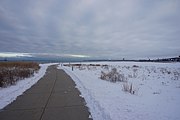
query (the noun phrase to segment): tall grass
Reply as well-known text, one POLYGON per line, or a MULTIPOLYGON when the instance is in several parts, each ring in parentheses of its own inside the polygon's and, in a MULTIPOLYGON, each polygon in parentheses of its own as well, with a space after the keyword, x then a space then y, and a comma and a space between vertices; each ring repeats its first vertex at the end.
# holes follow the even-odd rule
POLYGON ((40 69, 40 67, 38 63, 32 62, 0 62, 0 87, 6 87, 10 85, 16 84, 17 81, 22 79, 27 78, 31 76, 40 69))
POLYGON ((136 91, 135 90, 133 87, 132 82, 129 86, 128 82, 127 82, 123 84, 123 91, 128 92, 132 94, 135 94, 136 91))

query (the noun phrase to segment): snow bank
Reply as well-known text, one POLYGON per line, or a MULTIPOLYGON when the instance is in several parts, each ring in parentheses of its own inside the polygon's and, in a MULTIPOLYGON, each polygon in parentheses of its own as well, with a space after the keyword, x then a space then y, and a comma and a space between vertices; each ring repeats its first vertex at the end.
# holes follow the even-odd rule
MULTIPOLYGON (((93 120, 110 120, 110 118, 104 111, 99 104, 97 100, 96 102, 95 96, 92 94, 92 90, 87 87, 87 85, 82 82, 82 79, 86 80, 85 79, 87 78, 80 77, 76 74, 74 74, 70 69, 72 68, 69 69, 65 67, 63 67, 63 70, 68 74, 71 76, 71 77, 75 82, 77 86, 76 87, 80 90, 81 94, 81 97, 85 98, 86 104, 87 102, 87 107, 91 109, 90 110, 93 120)), ((59 66, 59 69, 62 69, 62 67, 59 66)), ((86 75, 83 77, 88 77, 90 76, 86 76, 86 75)), ((82 75, 81 73, 80 76, 82 75)), ((96 84, 95 82, 94 84, 96 84)), ((88 85, 88 82, 87 83, 88 85)))
POLYGON ((85 99, 91 113, 93 120, 137 120, 141 119, 148 120, 156 120, 154 119, 163 120, 180 120, 180 113, 179 115, 180 107, 180 63, 153 63, 131 62, 92 62, 90 63, 80 63, 85 65, 80 67, 78 66, 73 68, 66 66, 59 66, 60 69, 64 69, 72 78, 75 82, 82 95, 85 99), (100 79, 101 71, 107 72, 111 70, 112 68, 116 68, 120 74, 123 74, 127 80, 127 82, 118 82, 114 83, 100 79), (123 84, 128 84, 133 84, 133 89, 136 91, 134 95, 123 91, 123 84), (85 66, 88 64, 93 64, 108 65, 108 67, 96 66, 85 66))
POLYGON ((41 67, 39 71, 36 73, 35 73, 33 77, 27 78, 23 80, 18 81, 16 84, 17 85, 13 85, 6 88, 0 88, 0 109, 4 108, 6 106, 15 100, 16 100, 16 99, 19 95, 23 94, 23 92, 30 88, 33 85, 44 76, 48 67, 48 66, 56 64, 57 63, 51 63, 47 64, 40 64, 40 68, 41 67))

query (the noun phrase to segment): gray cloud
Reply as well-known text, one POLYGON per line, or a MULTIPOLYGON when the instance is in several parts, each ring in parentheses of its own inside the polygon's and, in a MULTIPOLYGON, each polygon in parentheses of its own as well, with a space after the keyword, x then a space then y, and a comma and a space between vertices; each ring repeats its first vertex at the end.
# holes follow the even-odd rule
POLYGON ((97 0, 46 0, 31 0, 27 1, 21 0, 17 0, 13 2, 10 0, 0 0, 0 52, 50 53, 69 54, 82 54, 96 57, 117 58, 133 58, 167 56, 177 56, 180 52, 180 22, 179 24, 180 18, 180 4, 179 0, 153 0, 149 1, 139 0, 97 0))

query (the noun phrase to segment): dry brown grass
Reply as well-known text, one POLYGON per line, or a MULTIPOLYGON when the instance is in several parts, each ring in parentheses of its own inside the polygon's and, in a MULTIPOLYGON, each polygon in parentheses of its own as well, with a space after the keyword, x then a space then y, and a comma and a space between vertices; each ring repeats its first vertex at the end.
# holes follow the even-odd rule
POLYGON ((37 72, 40 68, 39 64, 34 62, 0 62, 0 87, 6 87, 10 85, 16 84, 17 81, 31 76, 35 73, 33 72, 37 72))
POLYGON ((78 66, 76 67, 83 66, 104 66, 106 65, 94 64, 64 64, 64 66, 72 67, 73 66, 78 66))

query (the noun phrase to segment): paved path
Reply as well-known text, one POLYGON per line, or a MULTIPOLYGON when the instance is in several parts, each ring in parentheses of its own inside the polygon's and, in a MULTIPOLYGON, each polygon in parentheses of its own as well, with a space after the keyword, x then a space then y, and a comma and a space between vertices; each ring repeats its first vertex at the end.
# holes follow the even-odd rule
POLYGON ((75 88, 75 84, 71 78, 62 70, 58 70, 55 66, 50 66, 47 71, 45 76, 36 84, 22 95, 17 98, 18 99, 0 111, 0 120, 89 120, 89 113, 87 107, 86 108, 84 99, 79 96, 80 92, 75 88))

